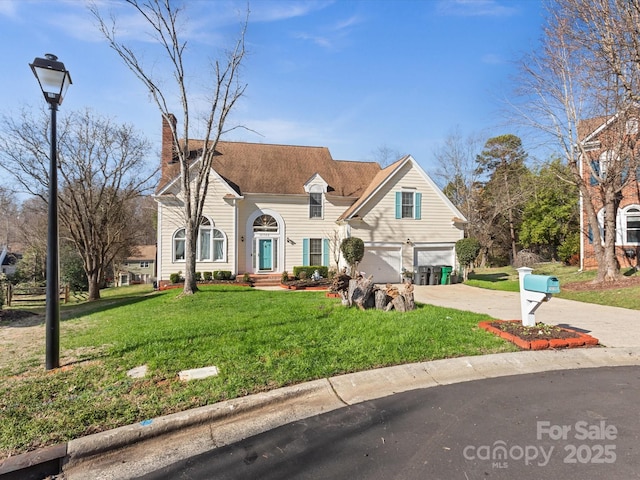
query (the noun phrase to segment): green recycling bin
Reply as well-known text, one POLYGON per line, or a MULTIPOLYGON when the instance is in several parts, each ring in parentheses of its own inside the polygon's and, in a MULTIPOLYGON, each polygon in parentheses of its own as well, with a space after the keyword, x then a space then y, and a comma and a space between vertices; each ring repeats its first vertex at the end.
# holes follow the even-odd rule
POLYGON ((450 266, 442 266, 441 269, 441 285, 446 285, 451 283, 451 279, 452 267, 450 266))

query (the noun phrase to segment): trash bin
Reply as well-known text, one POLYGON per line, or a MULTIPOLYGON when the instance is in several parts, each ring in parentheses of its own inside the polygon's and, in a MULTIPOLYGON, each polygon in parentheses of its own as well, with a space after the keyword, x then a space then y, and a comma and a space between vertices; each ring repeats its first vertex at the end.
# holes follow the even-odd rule
POLYGON ((430 271, 431 271, 429 284, 432 285, 437 285, 440 283, 441 277, 441 266, 437 266, 433 265, 435 266, 430 266, 430 271))
POLYGON ((446 285, 451 283, 451 277, 452 267, 450 266, 441 266, 441 283, 442 285, 446 285))
POLYGON ((429 280, 429 276, 428 267, 426 266, 417 266, 416 271, 416 284, 419 285, 428 285, 429 280))

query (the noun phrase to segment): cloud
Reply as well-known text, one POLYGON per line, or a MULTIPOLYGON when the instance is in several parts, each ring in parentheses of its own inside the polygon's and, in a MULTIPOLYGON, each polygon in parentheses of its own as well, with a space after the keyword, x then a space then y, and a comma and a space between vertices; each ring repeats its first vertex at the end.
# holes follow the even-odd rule
POLYGON ((294 38, 310 41, 323 48, 334 48, 343 45, 354 27, 364 21, 362 17, 358 15, 353 15, 345 19, 338 20, 332 24, 319 28, 317 32, 312 33, 308 32, 300 32, 294 33, 294 38))
POLYGON ((505 63, 505 61, 503 57, 499 54, 490 53, 482 56, 481 61, 486 64, 493 65, 499 65, 505 63))
POLYGON ((13 0, 5 0, 0 2, 0 16, 2 16, 14 19, 17 18, 18 2, 13 0))
POLYGON ((437 11, 442 15, 451 16, 458 16, 477 17, 481 16, 502 17, 512 16, 518 12, 517 8, 503 4, 498 0, 439 0, 437 7, 437 11))
POLYGON ((305 16, 316 11, 321 10, 334 3, 332 0, 327 0, 323 1, 270 1, 256 2, 250 5, 251 14, 250 17, 252 21, 259 22, 271 22, 285 20, 292 18, 305 16))

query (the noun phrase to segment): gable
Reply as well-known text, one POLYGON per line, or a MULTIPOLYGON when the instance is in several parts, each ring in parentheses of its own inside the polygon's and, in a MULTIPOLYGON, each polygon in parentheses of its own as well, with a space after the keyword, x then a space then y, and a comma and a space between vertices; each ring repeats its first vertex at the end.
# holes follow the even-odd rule
POLYGON ((426 173, 411 156, 407 155, 383 170, 376 176, 362 196, 348 209, 344 213, 338 220, 347 220, 363 215, 369 210, 375 207, 376 202, 391 189, 402 187, 410 188, 420 194, 426 193, 444 208, 449 210, 452 220, 458 223, 465 223, 466 219, 426 173), (403 185, 403 179, 412 178, 407 185, 403 185))

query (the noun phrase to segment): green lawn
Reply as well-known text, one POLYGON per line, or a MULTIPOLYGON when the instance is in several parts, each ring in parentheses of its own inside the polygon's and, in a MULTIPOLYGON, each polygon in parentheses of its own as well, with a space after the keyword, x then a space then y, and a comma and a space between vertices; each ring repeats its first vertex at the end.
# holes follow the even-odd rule
MULTIPOLYGON (((587 282, 593 280, 596 275, 595 271, 579 272, 577 267, 570 267, 557 263, 544 263, 536 266, 532 273, 536 274, 557 276, 560 282, 561 292, 557 297, 584 302, 640 310, 640 286, 592 291, 571 291, 561 288, 575 282, 587 282)), ((470 276, 466 284, 477 287, 498 290, 518 292, 519 288, 518 272, 512 267, 476 269, 470 276)), ((635 273, 630 270, 624 270, 623 274, 630 276, 640 276, 640 273, 635 273)))
POLYGON ((150 418, 223 400, 309 380, 384 366, 458 356, 513 351, 516 347, 478 328, 476 324, 487 316, 425 305, 406 313, 356 310, 343 308, 338 300, 326 298, 322 292, 263 291, 240 287, 209 286, 192 297, 181 297, 178 290, 153 293, 140 289, 113 289, 93 304, 82 303, 64 306, 61 328, 61 358, 65 368, 48 373, 44 371, 43 345, 31 345, 32 350, 0 370, 0 452, 5 456, 150 418), (220 376, 184 383, 178 380, 178 371, 212 365, 219 367, 220 376), (150 371, 144 379, 131 379, 126 374, 129 369, 146 364, 150 371))

